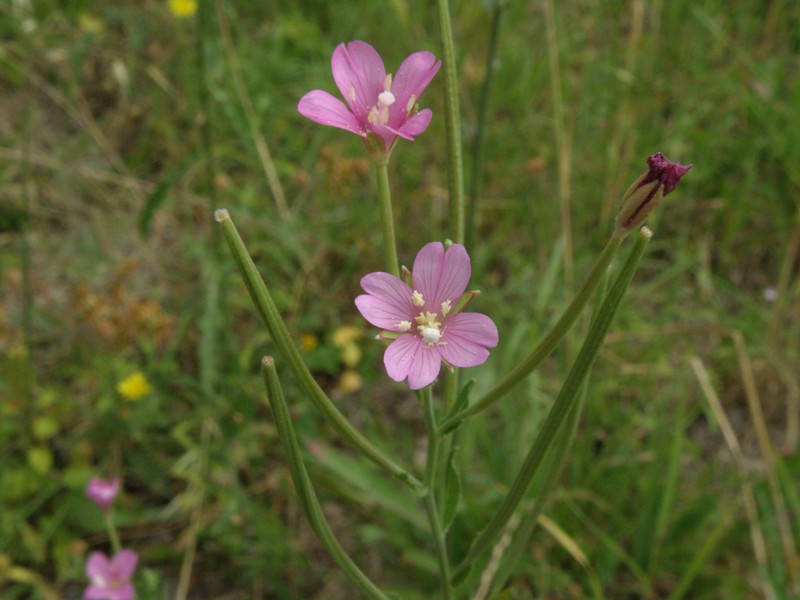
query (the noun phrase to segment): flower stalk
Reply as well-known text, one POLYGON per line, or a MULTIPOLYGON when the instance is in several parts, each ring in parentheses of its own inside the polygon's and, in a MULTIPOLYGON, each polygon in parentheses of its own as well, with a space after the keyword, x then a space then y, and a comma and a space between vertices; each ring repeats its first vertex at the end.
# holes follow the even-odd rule
POLYGON ((438 487, 437 482, 441 436, 436 433, 436 422, 433 401, 432 388, 428 386, 419 392, 427 431, 427 446, 426 466, 424 482, 427 490, 424 500, 432 535, 436 550, 441 580, 441 590, 443 600, 451 600, 453 596, 453 590, 450 578, 450 568, 445 533, 442 524, 437 498, 438 487))
POLYGON ((273 340, 312 403, 340 434, 369 459, 391 472, 396 477, 409 485, 419 493, 424 491, 422 483, 388 456, 351 425, 315 381, 293 341, 277 307, 244 244, 227 210, 222 209, 215 211, 215 218, 222 226, 224 235, 247 287, 254 305, 265 323, 273 340))
POLYGON ((383 231, 384 254, 386 267, 387 272, 396 277, 400 278, 400 272, 397 254, 394 223, 388 172, 388 155, 383 161, 375 161, 375 167, 383 231))
POLYGON ((314 531, 327 551, 353 583, 369 598, 380 600, 390 600, 359 568, 346 553, 331 530, 323 513, 309 476, 302 459, 299 444, 291 420, 288 408, 272 357, 264 357, 262 361, 262 370, 266 386, 268 403, 271 408, 277 429, 285 451, 291 476, 304 510, 314 531))
POLYGON ((453 572, 454 581, 458 581, 468 573, 475 559, 496 542, 524 495, 554 443, 562 425, 578 400, 583 383, 600 349, 625 293, 640 262, 652 234, 648 228, 642 228, 633 248, 605 298, 564 383, 517 475, 506 496, 492 519, 475 540, 463 561, 453 572))
POLYGON ((445 113, 447 148, 448 182, 449 182, 451 239, 455 242, 464 244, 465 238, 465 212, 464 185, 460 114, 455 53, 448 0, 437 0, 445 79, 445 113))
POLYGON ((481 412, 499 400, 518 383, 530 374, 558 345, 575 322, 601 282, 620 246, 622 240, 613 236, 607 243, 580 289, 557 322, 528 355, 480 398, 474 403, 458 413, 447 418, 439 426, 440 431, 452 429, 463 419, 481 412))

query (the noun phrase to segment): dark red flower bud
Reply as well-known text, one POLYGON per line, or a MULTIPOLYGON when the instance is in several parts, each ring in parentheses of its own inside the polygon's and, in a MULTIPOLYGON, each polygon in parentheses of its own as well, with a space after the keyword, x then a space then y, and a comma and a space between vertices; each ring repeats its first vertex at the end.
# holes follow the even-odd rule
POLYGON ((693 165, 682 165, 678 162, 671 163, 661 152, 649 156, 647 160, 649 170, 644 173, 632 184, 623 197, 615 224, 615 235, 620 238, 642 225, 650 213, 661 201, 665 196, 673 191, 683 176, 691 169, 693 165))

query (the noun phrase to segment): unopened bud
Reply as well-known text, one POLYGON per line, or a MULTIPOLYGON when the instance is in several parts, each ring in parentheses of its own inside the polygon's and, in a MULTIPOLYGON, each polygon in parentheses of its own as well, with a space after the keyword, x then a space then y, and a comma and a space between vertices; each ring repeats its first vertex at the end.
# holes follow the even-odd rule
POLYGON ((622 239, 631 231, 640 227, 650 213, 661 201, 664 197, 673 191, 682 177, 691 169, 693 165, 682 166, 679 162, 672 163, 665 158, 663 154, 659 152, 648 157, 647 161, 649 169, 638 178, 629 188, 623 197, 620 208, 615 221, 615 236, 622 239))

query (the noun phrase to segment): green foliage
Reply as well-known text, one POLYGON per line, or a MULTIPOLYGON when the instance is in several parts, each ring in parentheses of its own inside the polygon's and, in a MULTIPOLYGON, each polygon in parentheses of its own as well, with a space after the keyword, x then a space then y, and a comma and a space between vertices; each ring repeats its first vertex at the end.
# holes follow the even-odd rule
MULTIPOLYGON (((352 304, 361 275, 382 268, 375 183, 359 139, 301 119, 296 100, 313 87, 334 91, 329 54, 340 41, 364 38, 381 51, 391 71, 414 49, 439 50, 434 9, 429 2, 235 2, 200 1, 205 19, 176 19, 162 2, 13 2, 0 7, 0 267, 0 590, 3 599, 78 597, 88 551, 110 549, 99 517, 83 491, 91 475, 124 477, 117 517, 123 541, 141 553, 141 597, 172 594, 193 543, 191 598, 350 598, 347 582, 335 576, 299 511, 269 412, 261 407, 260 357, 275 352, 212 225, 212 208, 228 207, 294 336, 318 381, 366 436, 412 463, 423 434, 421 407, 382 373, 381 346, 364 335, 354 340, 361 358, 350 365, 332 336, 339 325, 360 323, 352 304), (291 215, 281 216, 258 149, 259 135, 267 142, 291 215), (124 397, 117 385, 135 372, 143 373, 151 389, 136 399, 124 397), (344 386, 354 373, 366 383, 362 390, 344 386)), ((800 235, 800 118, 800 6, 790 2, 673 1, 616 3, 585 0, 555 5, 566 133, 569 138, 574 277, 585 276, 610 229, 618 199, 654 150, 696 166, 650 221, 655 236, 593 371, 579 433, 546 514, 587 558, 583 566, 568 543, 540 526, 500 589, 490 589, 486 598, 575 597, 712 598, 794 597, 798 539, 797 422, 800 325, 797 246, 800 235), (742 332, 777 461, 777 489, 770 486, 749 411, 748 394, 730 332, 742 332), (748 461, 738 469, 688 360, 701 357, 748 461), (762 532, 767 557, 754 559, 753 528, 762 532), (747 515, 746 486, 754 488, 755 515, 747 515)), ((500 330, 501 344, 487 364, 471 371, 461 397, 478 397, 546 332, 574 293, 566 288, 547 38, 540 2, 508 2, 503 18, 482 154, 472 280, 500 330)), ((438 586, 419 504, 401 485, 351 455, 319 421, 292 376, 282 383, 333 530, 374 580, 406 598, 430 598, 438 586)), ((448 466, 447 522, 452 556, 457 560, 495 512, 560 387, 586 326, 491 411, 461 424, 448 466)), ((419 103, 435 112, 431 128, 413 144, 399 144, 390 166, 401 264, 410 262, 419 246, 448 232, 442 82, 436 79, 419 103)), ((489 6, 453 2, 465 145, 475 137, 488 34, 489 6)))

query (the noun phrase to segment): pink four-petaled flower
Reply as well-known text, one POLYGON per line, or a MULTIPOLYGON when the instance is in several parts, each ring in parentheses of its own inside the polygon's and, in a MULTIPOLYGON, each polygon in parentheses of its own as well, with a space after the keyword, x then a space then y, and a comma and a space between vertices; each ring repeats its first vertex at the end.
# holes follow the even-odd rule
POLYGON ((135 594, 135 590, 130 580, 136 568, 138 560, 138 556, 133 550, 123 549, 110 559, 101 552, 93 552, 86 564, 86 573, 91 582, 84 592, 83 596, 84 600, 132 600, 135 594))
POLYGON ((407 379, 410 389, 420 389, 434 382, 440 371, 442 362, 457 367, 470 367, 482 364, 489 356, 489 349, 497 345, 498 333, 493 321, 485 315, 478 313, 461 313, 464 307, 476 293, 464 293, 471 274, 470 259, 463 245, 453 244, 446 250, 440 242, 425 245, 416 256, 410 278, 411 285, 388 273, 378 272, 369 274, 362 278, 361 285, 366 294, 358 296, 355 301, 357 308, 368 322, 384 330, 382 337, 393 340, 385 351, 384 362, 388 374, 395 382, 407 379))
POLYGON ((86 493, 88 498, 94 502, 106 512, 109 508, 114 501, 119 491, 119 480, 116 478, 108 481, 97 478, 92 478, 87 486, 86 493))
POLYGON ((431 52, 416 52, 407 57, 394 76, 387 74, 381 57, 373 47, 363 41, 353 41, 347 44, 342 43, 334 51, 331 63, 334 80, 348 105, 323 90, 313 90, 302 97, 298 105, 298 111, 306 117, 318 123, 343 129, 359 135, 367 142, 369 133, 377 135, 383 141, 385 153, 389 153, 398 137, 410 140, 427 130, 432 114, 428 108, 417 112, 416 102, 437 72, 441 64, 431 52))

